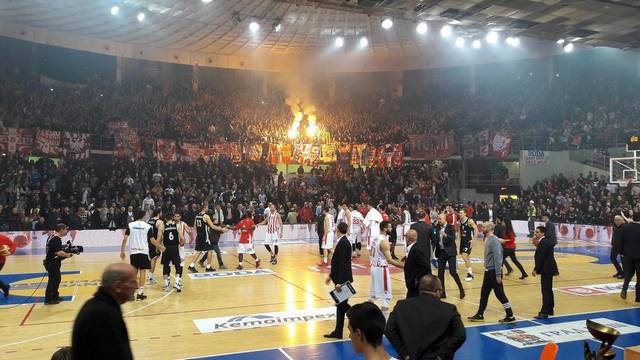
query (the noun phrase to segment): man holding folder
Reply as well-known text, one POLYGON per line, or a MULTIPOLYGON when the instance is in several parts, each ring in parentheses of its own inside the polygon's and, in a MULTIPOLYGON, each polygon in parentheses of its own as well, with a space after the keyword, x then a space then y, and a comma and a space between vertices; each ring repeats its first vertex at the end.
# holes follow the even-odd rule
MULTIPOLYGON (((331 262, 331 271, 329 276, 325 281, 327 285, 333 281, 336 291, 340 292, 343 284, 347 282, 353 282, 351 263, 351 244, 346 235, 350 229, 346 223, 342 222, 337 225, 337 236, 339 239, 336 245, 334 253, 331 262)), ((332 333, 323 336, 327 338, 331 338, 342 339, 343 333, 344 320, 346 313, 350 307, 347 299, 337 305, 336 328, 332 333)))

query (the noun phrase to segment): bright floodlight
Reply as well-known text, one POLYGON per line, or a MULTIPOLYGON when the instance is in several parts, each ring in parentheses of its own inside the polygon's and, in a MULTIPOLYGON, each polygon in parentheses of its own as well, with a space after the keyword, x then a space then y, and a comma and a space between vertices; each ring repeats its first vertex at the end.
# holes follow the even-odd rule
POLYGON ((416 32, 421 35, 423 35, 427 33, 428 27, 427 23, 423 21, 423 22, 418 23, 416 27, 416 32))
POLYGON ((393 25, 393 21, 389 18, 385 18, 381 23, 382 28, 385 29, 390 29, 393 25))
POLYGON ((252 21, 249 26, 249 29, 253 32, 257 31, 260 27, 260 26, 257 22, 253 21, 252 21))
POLYGON ((279 32, 281 30, 282 26, 279 22, 278 24, 275 25, 274 30, 275 32, 279 32))
POLYGON ((573 51, 574 47, 573 43, 569 43, 567 44, 563 47, 564 51, 564 52, 569 53, 573 51))
POLYGON ((561 45, 565 43, 565 39, 559 39, 555 42, 560 45, 561 45))
POLYGON ((335 46, 339 48, 343 47, 344 45, 344 39, 341 37, 337 37, 334 42, 335 46))
POLYGON ((486 41, 490 44, 496 44, 498 41, 499 36, 497 32, 493 31, 490 31, 486 36, 486 41))
POLYGON ((519 46, 520 42, 519 38, 515 37, 509 37, 506 39, 506 43, 511 46, 515 47, 519 46))
POLYGON ((477 40, 473 40, 472 45, 473 48, 475 49, 479 49, 483 46, 482 45, 481 41, 476 39, 477 40))
POLYGON ((465 39, 461 37, 458 37, 455 42, 455 46, 459 48, 460 48, 464 47, 465 41, 465 39))
POLYGON ((139 22, 143 22, 145 20, 146 14, 144 12, 140 12, 139 14, 138 12, 137 19, 139 22))
POLYGON ((450 25, 446 25, 446 24, 440 29, 440 33, 442 37, 446 38, 450 36, 452 32, 452 29, 450 25))
POLYGON ((213 0, 200 0, 204 3, 209 3, 213 0))
POLYGON ((368 46, 368 39, 365 37, 361 37, 359 43, 361 45, 359 46, 363 48, 368 46))
POLYGON ((110 10, 111 15, 115 16, 118 15, 119 11, 120 10, 118 6, 113 6, 110 10))

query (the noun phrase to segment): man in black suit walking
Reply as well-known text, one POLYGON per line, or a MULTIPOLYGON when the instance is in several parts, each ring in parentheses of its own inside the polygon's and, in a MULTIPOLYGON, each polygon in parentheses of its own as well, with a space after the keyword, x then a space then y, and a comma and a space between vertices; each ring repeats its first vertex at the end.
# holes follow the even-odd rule
POLYGON ((535 261, 535 267, 532 273, 533 276, 540 275, 541 282, 542 302, 542 306, 538 315, 533 318, 538 319, 545 319, 554 314, 553 276, 559 271, 554 256, 554 244, 552 240, 547 238, 545 234, 547 230, 545 226, 538 226, 534 232, 534 244, 537 243, 534 257, 535 261))
MULTIPOLYGON (((333 282, 337 291, 341 291, 342 284, 346 282, 353 282, 351 262, 351 244, 346 235, 349 230, 347 223, 341 222, 337 227, 337 235, 339 239, 335 248, 331 262, 331 271, 329 276, 326 280, 326 284, 333 282)), ((337 305, 337 310, 336 329, 331 333, 323 336, 327 338, 331 338, 342 339, 344 320, 346 313, 350 307, 347 299, 341 303, 337 305)))
POLYGON ((620 244, 620 248, 622 249, 623 259, 624 280, 622 290, 620 295, 622 299, 626 299, 627 291, 630 281, 635 273, 636 277, 636 294, 635 301, 640 303, 640 286, 637 284, 640 283, 640 213, 634 211, 633 216, 633 222, 625 225, 622 229, 622 234, 620 244))
POLYGON ((430 247, 429 243, 423 244, 418 241, 418 234, 416 230, 411 229, 406 233, 407 254, 408 252, 404 268, 405 283, 407 288, 407 298, 415 297, 419 295, 418 284, 420 279, 427 274, 431 274, 430 253, 430 247))
POLYGON ((426 275, 420 279, 419 285, 420 295, 413 298, 399 301, 390 315, 386 328, 385 334, 402 359, 441 359, 446 360, 453 359, 456 351, 462 346, 466 339, 466 333, 465 329, 455 305, 444 302, 440 300, 444 290, 437 278, 431 275, 426 275))
MULTIPOLYGON (((464 290, 456 268, 456 258, 457 252, 455 240, 456 236, 454 226, 447 224, 446 217, 444 213, 438 215, 438 220, 431 232, 431 244, 434 248, 435 254, 438 260, 438 277, 442 285, 443 289, 445 289, 445 284, 444 277, 445 267, 448 265, 450 273, 459 288, 461 300, 465 297, 465 292, 464 290)), ((446 292, 443 292, 442 296, 446 299, 446 292)))

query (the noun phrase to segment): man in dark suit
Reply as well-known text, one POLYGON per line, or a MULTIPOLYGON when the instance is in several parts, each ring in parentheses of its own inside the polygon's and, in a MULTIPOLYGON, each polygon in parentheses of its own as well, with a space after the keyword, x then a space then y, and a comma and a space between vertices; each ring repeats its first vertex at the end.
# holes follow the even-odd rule
MULTIPOLYGON (((337 291, 341 291, 342 284, 346 282, 353 282, 351 262, 351 244, 346 235, 349 229, 347 223, 341 222, 337 227, 337 235, 339 239, 335 248, 331 262, 331 271, 329 276, 326 280, 326 284, 333 282, 337 291)), ((331 333, 323 336, 327 338, 332 338, 341 339, 343 335, 343 328, 345 316, 350 307, 347 299, 341 303, 337 305, 337 310, 336 329, 331 333)))
MULTIPOLYGON (((623 259, 624 280, 621 295, 621 299, 626 299, 627 291, 630 281, 635 273, 636 277, 636 283, 640 283, 640 213, 634 212, 633 215, 633 222, 625 225, 622 230, 622 234, 620 244, 620 248, 622 249, 623 259)), ((636 285, 636 294, 635 301, 640 303, 640 286, 636 285)))
POLYGON ((431 274, 430 253, 430 244, 426 243, 429 252, 425 252, 425 244, 418 242, 418 234, 416 230, 411 229, 406 233, 407 254, 408 252, 404 268, 405 283, 407 288, 407 298, 419 296, 419 292, 418 287, 419 281, 425 274, 431 274))
POLYGON ((624 226, 625 221, 621 215, 616 215, 614 218, 614 224, 612 233, 611 244, 610 259, 612 263, 616 270, 616 273, 612 276, 619 279, 624 279, 624 272, 618 260, 618 257, 621 253, 621 249, 620 245, 622 234, 622 230, 624 226))
POLYGON ((415 230, 417 233, 417 242, 421 244, 426 244, 428 250, 427 254, 431 254, 430 245, 430 232, 433 227, 425 222, 426 214, 424 210, 420 210, 417 215, 418 217, 418 221, 410 226, 410 230, 415 230))
MULTIPOLYGON (((438 277, 442 285, 443 289, 445 289, 445 284, 444 277, 445 267, 448 265, 450 273, 459 288, 461 300, 465 297, 465 292, 456 269, 456 258, 457 252, 455 240, 456 236, 455 229, 452 225, 447 224, 445 213, 438 214, 438 220, 431 232, 431 244, 435 250, 435 254, 438 260, 438 277)), ((443 298, 446 298, 446 292, 443 292, 443 298)))
POLYGON ((124 360, 133 359, 127 328, 122 316, 121 305, 126 302, 134 300, 134 294, 137 288, 137 270, 129 264, 117 263, 108 266, 102 274, 102 284, 92 298, 83 305, 74 322, 72 337, 72 359, 120 359, 124 360))
POLYGON ((559 271, 554 256, 554 244, 552 240, 547 238, 545 235, 547 229, 543 226, 538 226, 534 232, 534 243, 537 243, 534 257, 535 263, 535 267, 532 273, 533 276, 540 275, 541 282, 542 302, 542 306, 538 315, 533 318, 538 319, 545 319, 554 314, 553 276, 559 271))
POLYGON ((425 275, 419 282, 420 296, 398 301, 387 322, 385 334, 402 359, 441 359, 446 360, 453 359, 456 351, 462 346, 466 339, 465 329, 455 305, 440 301, 440 298, 444 291, 438 279, 431 275, 425 275))
POLYGON ((545 211, 542 215, 542 220, 545 224, 544 226, 546 230, 545 237, 549 240, 554 244, 554 247, 557 243, 556 228, 554 223, 550 221, 550 213, 546 212, 545 211))

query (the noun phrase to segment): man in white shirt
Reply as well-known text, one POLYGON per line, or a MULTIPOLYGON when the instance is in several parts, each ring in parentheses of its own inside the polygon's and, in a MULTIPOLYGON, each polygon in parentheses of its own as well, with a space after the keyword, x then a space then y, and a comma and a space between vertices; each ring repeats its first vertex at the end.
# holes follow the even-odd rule
POLYGON ((379 225, 383 221, 381 213, 372 205, 372 201, 369 201, 367 204, 368 211, 366 215, 364 220, 364 224, 366 228, 367 242, 367 249, 370 249, 373 241, 378 238, 380 234, 379 225))
POLYGON ((363 238, 363 234, 365 230, 364 225, 364 218, 362 214, 358 211, 356 203, 356 208, 348 207, 351 213, 351 217, 352 221, 350 229, 350 238, 352 245, 353 254, 358 257, 360 257, 361 243, 363 238))

